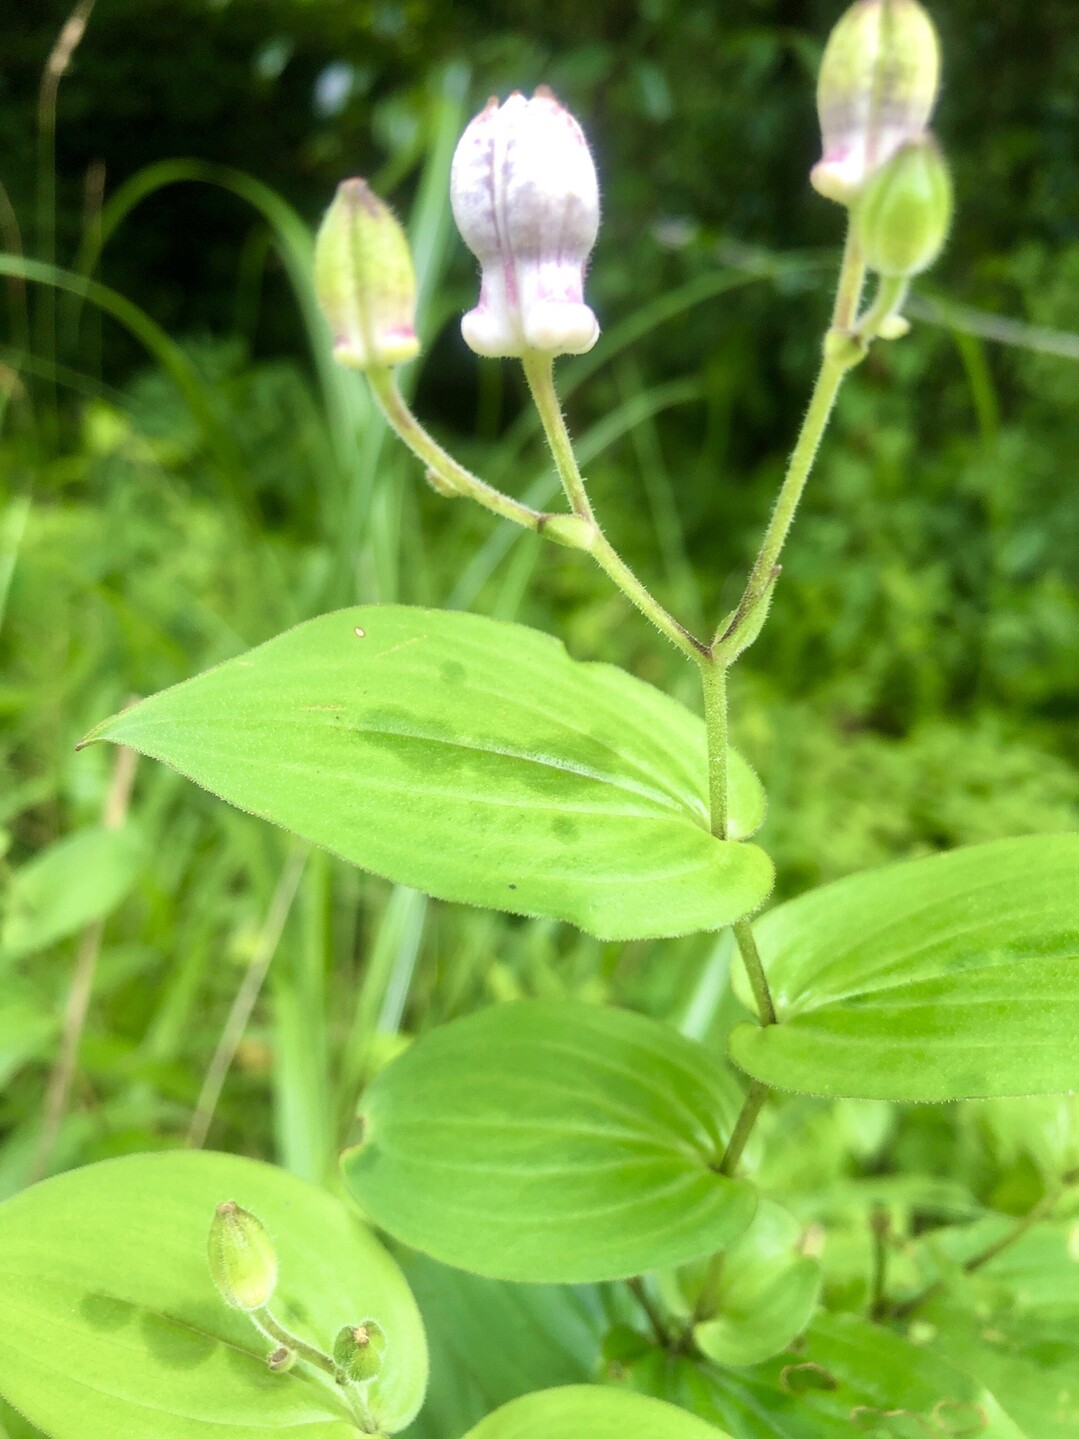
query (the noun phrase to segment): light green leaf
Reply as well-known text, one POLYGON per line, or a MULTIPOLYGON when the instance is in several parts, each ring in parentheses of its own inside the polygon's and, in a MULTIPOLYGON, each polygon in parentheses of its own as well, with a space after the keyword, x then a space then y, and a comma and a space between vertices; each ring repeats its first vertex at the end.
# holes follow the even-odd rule
POLYGON ((761 1200, 750 1227, 724 1252, 718 1278, 705 1311, 706 1318, 694 1327, 694 1338, 700 1351, 721 1365, 742 1367, 757 1364, 786 1349, 807 1325, 817 1304, 821 1280, 819 1262, 799 1252, 803 1231, 796 1219, 773 1201, 761 1200))
POLYGON ((776 1088, 838 1096, 924 1101, 1064 1091, 1079 1087, 1079 835, 1060 834, 995 842, 883 868, 829 885, 773 910, 755 928, 781 1023, 764 1029, 742 1024, 730 1036, 731 1056, 751 1075, 776 1088))
POLYGON ((626 1012, 572 1003, 523 1002, 496 1006, 430 1032, 380 1074, 368 1090, 361 1111, 366 1137, 343 1160, 346 1182, 370 1216, 398 1239, 447 1263, 496 1278, 538 1282, 586 1282, 623 1277, 687 1261, 732 1241, 749 1223, 757 1201, 752 1186, 716 1172, 740 1102, 736 1084, 708 1052, 660 1023, 626 1012))
MULTIPOLYGON (((567 920, 604 939, 660 937, 719 928, 759 907, 772 885, 771 861, 753 845, 718 841, 708 833, 703 723, 666 696, 610 665, 573 662, 557 640, 525 627, 462 614, 379 605, 315 618, 241 657, 120 713, 89 737, 119 741, 166 762, 219 796, 375 872, 444 899, 567 920)), ((763 792, 747 766, 735 756, 732 767, 733 838, 751 834, 763 817, 763 792)))
POLYGON ((130 825, 116 830, 97 826, 84 829, 58 841, 19 868, 5 898, 5 918, 0 946, 0 959, 17 959, 44 948, 82 929, 87 924, 108 915, 126 896, 136 879, 141 855, 140 837, 130 825))
POLYGON ((683 1410, 643 1395, 597 1386, 572 1386, 529 1394, 501 1408, 470 1431, 465 1439, 730 1439, 719 1430, 683 1410))
POLYGON ((263 1439, 297 1427, 318 1439, 349 1439, 356 1429, 333 1381, 301 1364, 286 1374, 270 1374, 265 1362, 270 1346, 244 1315, 227 1307, 214 1290, 205 1254, 214 1206, 230 1197, 257 1215, 269 1230, 279 1255, 280 1281, 270 1309, 292 1332, 326 1350, 343 1325, 376 1317, 388 1335, 387 1365, 376 1412, 387 1432, 403 1428, 420 1407, 426 1380, 426 1348, 418 1311, 398 1267, 339 1201, 281 1170, 229 1155, 189 1152, 131 1156, 73 1171, 26 1190, 0 1207, 0 1394, 53 1439, 222 1439, 263 1439))

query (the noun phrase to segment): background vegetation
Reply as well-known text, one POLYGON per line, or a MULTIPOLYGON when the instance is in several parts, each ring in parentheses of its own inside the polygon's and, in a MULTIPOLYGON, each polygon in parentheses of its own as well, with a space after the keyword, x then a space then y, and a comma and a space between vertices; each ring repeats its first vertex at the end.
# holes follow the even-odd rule
MULTIPOLYGON (((444 198, 448 158, 464 120, 489 93, 550 83, 580 117, 593 141, 605 187, 605 218, 590 285, 605 334, 594 354, 561 369, 596 504, 621 550, 689 621, 736 599, 809 388, 836 263, 841 218, 806 183, 817 150, 812 75, 838 4, 769 0, 600 0, 451 4, 420 0, 100 0, 63 76, 42 80, 68 6, 25 0, 0 20, 0 234, 7 254, 0 324, 0 904, 0 1197, 42 1173, 129 1151, 199 1142, 261 1156, 330 1185, 363 1081, 411 1034, 487 1001, 520 994, 609 997, 706 1034, 730 1024, 722 944, 601 945, 559 926, 449 909, 310 853, 154 766, 126 775, 109 752, 74 745, 104 715, 323 610, 362 599, 469 607, 557 630, 576 656, 613 659, 695 703, 695 677, 585 564, 437 498, 373 417, 361 383, 329 366, 306 278, 308 232, 343 175, 363 173, 410 219, 423 286, 424 357, 411 372, 420 411, 469 464, 522 496, 555 488, 515 367, 475 361, 456 330, 476 280, 444 198)), ((935 5, 948 62, 938 128, 954 162, 960 211, 950 252, 918 294, 914 335, 875 354, 850 382, 788 554, 773 620, 736 680, 734 733, 771 795, 766 832, 784 893, 904 854, 1078 824, 1079 446, 1079 46, 1067 0, 991 9, 973 0, 935 5)), ((994 1208, 1021 1214, 1079 1160, 1068 1102, 974 1104, 910 1112, 789 1100, 770 1116, 772 1143, 815 1126, 822 1136, 804 1180, 804 1217, 830 1182, 892 1203, 898 1233, 994 1208)), ((538 1380, 522 1358, 473 1379, 436 1361, 432 1436, 538 1380)), ((483 1286, 424 1265, 412 1273, 439 1342, 483 1286)), ((562 1348, 542 1382, 581 1376, 560 1314, 562 1348)), ((602 1321, 580 1299, 578 1355, 595 1352, 602 1321)), ((870 1243, 854 1216, 833 1282, 870 1243)), ((514 1306, 510 1291, 487 1285, 484 1304, 514 1306)))

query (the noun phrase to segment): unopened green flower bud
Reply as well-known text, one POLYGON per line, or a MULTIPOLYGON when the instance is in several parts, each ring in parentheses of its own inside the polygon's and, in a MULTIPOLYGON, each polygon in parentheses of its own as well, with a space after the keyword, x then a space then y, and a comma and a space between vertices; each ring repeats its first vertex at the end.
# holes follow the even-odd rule
POLYGON ((948 235, 953 209, 953 189, 947 165, 934 139, 929 136, 904 146, 872 180, 855 211, 855 225, 867 266, 881 275, 900 278, 912 277, 928 269, 940 254, 948 235))
POLYGON ((385 1333, 376 1320, 368 1319, 355 1326, 347 1326, 340 1331, 334 1346, 334 1360, 349 1381, 356 1383, 364 1383, 375 1378, 380 1372, 387 1345, 385 1333))
POLYGON ((819 75, 817 99, 823 142, 823 157, 811 173, 811 183, 823 196, 848 205, 860 195, 873 175, 905 143, 921 136, 929 123, 940 88, 940 46, 932 21, 917 0, 856 0, 836 24, 826 45, 819 75))
POLYGON ((215 1284, 222 1298, 232 1307, 248 1311, 260 1309, 267 1304, 275 1289, 277 1280, 277 1259, 273 1244, 264 1226, 254 1215, 241 1208, 232 1200, 218 1206, 210 1230, 208 1246, 209 1267, 215 1284))
POLYGON ((416 282, 406 235, 390 209, 360 178, 342 182, 316 236, 314 263, 315 289, 322 309, 334 333, 334 356, 342 365, 363 370, 375 366, 394 366, 413 358, 420 350, 414 322, 416 282))

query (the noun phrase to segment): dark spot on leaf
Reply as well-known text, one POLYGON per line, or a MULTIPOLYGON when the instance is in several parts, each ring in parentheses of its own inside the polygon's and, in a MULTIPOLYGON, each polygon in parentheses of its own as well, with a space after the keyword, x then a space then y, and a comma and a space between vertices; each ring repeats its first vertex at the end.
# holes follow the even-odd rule
POLYGON ((142 1338, 158 1363, 170 1369, 185 1370, 197 1368, 211 1357, 220 1341, 200 1326, 211 1323, 212 1309, 208 1305, 203 1314, 197 1316, 193 1313, 179 1317, 143 1310, 141 1317, 142 1338))
POLYGON ((96 1329, 114 1331, 131 1321, 134 1312, 130 1303, 110 1295, 90 1293, 86 1295, 79 1301, 78 1310, 80 1317, 96 1329))
POLYGON ((467 675, 466 667, 458 661, 449 660, 442 663, 440 671, 443 682, 450 685, 463 683, 467 675))
POLYGON ((556 815, 552 825, 552 831, 555 837, 568 843, 576 841, 579 837, 579 826, 577 822, 564 815, 556 815))
POLYGON ((517 883, 510 882, 508 886, 509 890, 517 890, 517 883))

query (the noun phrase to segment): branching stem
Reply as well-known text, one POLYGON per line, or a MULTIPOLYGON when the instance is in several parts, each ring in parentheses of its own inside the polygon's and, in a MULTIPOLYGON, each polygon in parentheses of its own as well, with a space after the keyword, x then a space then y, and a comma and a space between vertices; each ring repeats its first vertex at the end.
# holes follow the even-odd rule
POLYGON ((447 493, 470 498, 501 517, 537 532, 541 529, 544 516, 538 511, 520 502, 491 486, 456 461, 420 424, 402 395, 390 368, 375 367, 367 371, 367 377, 379 407, 390 425, 406 445, 424 464, 432 476, 447 493))
POLYGON ((554 384, 552 356, 531 352, 523 358, 524 370, 562 483, 574 514, 594 526, 594 538, 589 551, 599 566, 638 610, 648 619, 689 658, 696 662, 709 655, 708 647, 690 633, 659 603, 618 554, 604 534, 590 505, 554 384))

